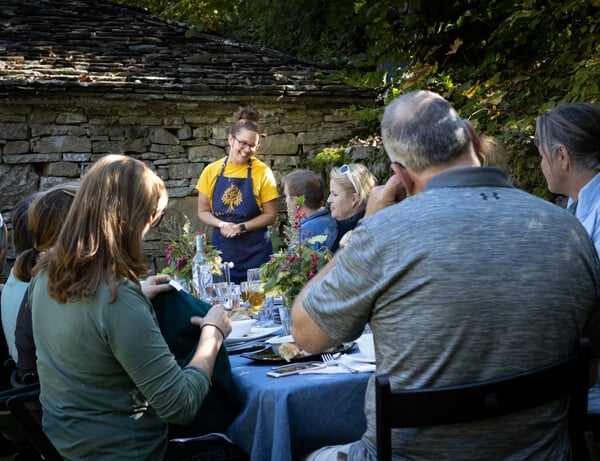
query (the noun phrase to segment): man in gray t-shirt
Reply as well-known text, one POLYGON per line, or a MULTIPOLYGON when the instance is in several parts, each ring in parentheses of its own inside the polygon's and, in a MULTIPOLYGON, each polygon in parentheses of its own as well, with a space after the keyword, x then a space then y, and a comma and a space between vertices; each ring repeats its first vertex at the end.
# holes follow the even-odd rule
MULTIPOLYGON (((301 292, 294 307, 294 337, 297 343, 312 353, 358 337, 368 322, 374 335, 378 373, 390 375, 392 388, 416 388, 472 382, 512 374, 552 362, 571 353, 577 336, 587 335, 592 343, 592 357, 600 358, 600 312, 596 303, 600 293, 600 263, 588 234, 573 216, 554 205, 514 188, 499 169, 480 167, 467 128, 448 102, 434 93, 419 91, 402 96, 387 107, 382 124, 383 140, 395 173, 386 186, 373 191, 366 216, 355 230, 346 248, 301 292)), ((570 453, 564 401, 513 415, 466 424, 394 431, 393 448, 395 459, 569 459, 570 453)), ((351 460, 376 458, 374 378, 370 379, 365 398, 367 429, 361 440, 342 449, 351 460)), ((333 448, 314 453, 310 459, 329 459, 341 449, 333 448)))

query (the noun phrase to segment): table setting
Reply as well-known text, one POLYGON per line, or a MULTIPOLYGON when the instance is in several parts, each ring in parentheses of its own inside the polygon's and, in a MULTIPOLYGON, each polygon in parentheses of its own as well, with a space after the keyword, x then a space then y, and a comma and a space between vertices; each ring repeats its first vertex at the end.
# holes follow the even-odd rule
MULTIPOLYGON (((232 331, 225 340, 222 351, 231 384, 222 394, 225 400, 241 404, 226 431, 228 437, 254 460, 273 459, 284 461, 300 459, 309 452, 326 445, 347 443, 359 439, 367 427, 363 407, 367 384, 375 369, 374 355, 368 358, 360 345, 362 339, 341 344, 322 354, 307 354, 293 342, 290 313, 294 298, 307 280, 326 263, 330 255, 312 250, 309 246, 294 244, 291 252, 280 252, 259 268, 248 270, 247 284, 236 286, 227 279, 227 263, 223 263, 217 251, 189 231, 186 236, 168 247, 169 267, 167 271, 181 285, 162 300, 170 309, 161 309, 163 322, 171 324, 172 303, 184 301, 189 308, 220 303, 230 310, 232 331), (283 366, 301 367, 298 373, 274 373, 273 368, 283 366), (294 353, 283 356, 278 352, 284 344, 294 353), (191 264, 193 252, 200 255, 201 264, 191 264), (294 267, 288 267, 290 253, 301 256, 293 261, 294 267), (214 278, 219 274, 225 274, 225 282, 214 278), (291 272, 301 277, 286 278, 291 272), (281 272, 284 266, 290 270, 281 272), (311 362, 312 368, 305 368, 311 362)), ((195 335, 181 352, 182 358, 197 339, 195 335)), ((184 309, 179 317, 187 319, 182 325, 189 327, 189 313, 184 309)))
MULTIPOLYGON (((288 362, 281 358, 266 360, 248 357, 253 352, 229 353, 236 396, 242 404, 242 409, 228 429, 228 436, 249 455, 252 460, 273 459, 284 461, 299 460, 309 452, 326 445, 347 443, 359 439, 366 428, 366 422, 363 411, 366 388, 376 364, 372 362, 351 361, 350 357, 355 356, 364 359, 355 341, 342 346, 347 351, 332 353, 333 363, 328 365, 320 353, 306 358, 292 359, 288 362), (275 367, 306 365, 314 366, 295 373, 276 373, 275 367), (348 365, 350 370, 340 364, 348 365)), ((263 351, 268 349, 270 357, 275 356, 269 339, 286 338, 282 329, 277 334, 265 339, 263 351)))
POLYGON ((279 325, 263 327, 257 325, 257 320, 232 321, 232 332, 225 341, 226 348, 229 354, 239 354, 243 357, 262 364, 275 365, 297 362, 319 361, 327 366, 317 369, 309 369, 301 371, 300 374, 312 373, 327 374, 369 372, 375 372, 375 361, 372 334, 368 333, 364 334, 354 342, 345 342, 320 354, 310 354, 304 351, 296 345, 292 336, 279 334, 286 331, 279 325))

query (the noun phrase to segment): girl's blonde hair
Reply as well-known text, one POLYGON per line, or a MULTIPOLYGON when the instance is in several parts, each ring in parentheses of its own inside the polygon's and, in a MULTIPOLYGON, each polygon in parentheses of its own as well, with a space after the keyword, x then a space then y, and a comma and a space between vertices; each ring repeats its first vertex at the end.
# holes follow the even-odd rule
POLYGON ((126 280, 138 282, 140 277, 146 276, 149 271, 142 254, 142 240, 148 225, 158 219, 162 210, 158 210, 159 201, 168 197, 164 183, 154 172, 141 161, 122 155, 108 155, 97 161, 88 171, 82 181, 55 245, 41 260, 33 272, 45 267, 48 273, 48 294, 60 303, 91 298, 103 283, 107 284, 112 294, 112 302, 116 297, 117 285, 126 280))

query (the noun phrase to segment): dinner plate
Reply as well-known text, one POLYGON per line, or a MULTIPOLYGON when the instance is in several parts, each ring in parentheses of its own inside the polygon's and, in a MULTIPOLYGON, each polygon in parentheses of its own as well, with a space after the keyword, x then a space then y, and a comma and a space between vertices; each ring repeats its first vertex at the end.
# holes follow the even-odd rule
POLYGON ((253 326, 247 334, 243 336, 232 337, 230 334, 225 340, 225 344, 235 344, 241 342, 252 341, 266 337, 273 334, 277 331, 281 330, 281 326, 267 327, 259 327, 253 326))
MULTIPOLYGON (((261 362, 276 363, 288 363, 288 361, 287 361, 273 351, 272 347, 270 345, 258 351, 239 354, 243 357, 261 362)), ((343 343, 336 347, 327 351, 331 353, 336 353, 349 352, 355 345, 354 341, 347 343, 343 343)), ((296 362, 309 361, 317 359, 320 360, 321 358, 320 354, 314 354, 291 359, 289 363, 296 362)))
POLYGON ((369 357, 361 353, 354 353, 356 354, 351 354, 347 355, 348 359, 360 362, 375 364, 377 360, 373 357, 369 357))

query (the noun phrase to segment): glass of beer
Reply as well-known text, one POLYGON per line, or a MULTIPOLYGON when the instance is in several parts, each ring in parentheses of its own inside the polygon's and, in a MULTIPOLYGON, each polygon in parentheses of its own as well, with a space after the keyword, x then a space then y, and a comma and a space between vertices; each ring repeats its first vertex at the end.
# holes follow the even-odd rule
POLYGON ((258 281, 245 281, 240 284, 241 290, 241 294, 242 300, 251 306, 248 309, 249 314, 253 316, 257 314, 260 310, 265 301, 265 295, 263 290, 263 286, 262 282, 258 281))

